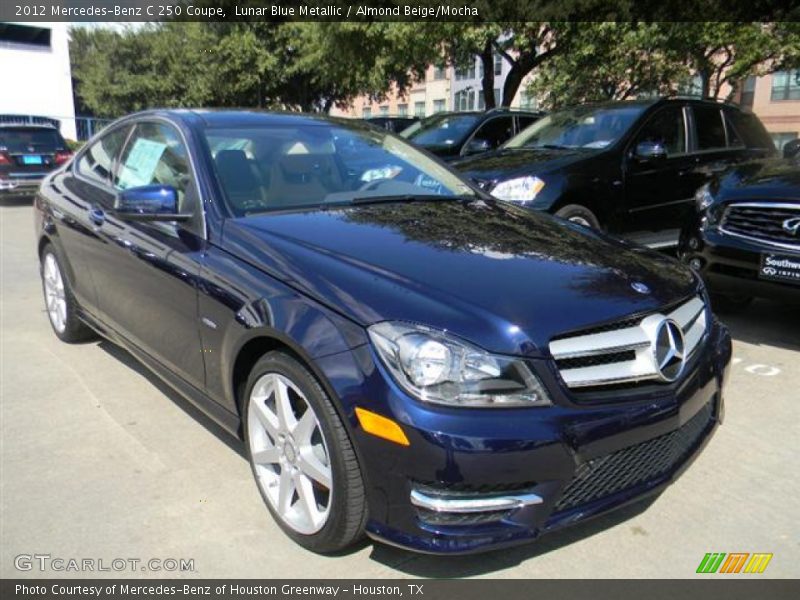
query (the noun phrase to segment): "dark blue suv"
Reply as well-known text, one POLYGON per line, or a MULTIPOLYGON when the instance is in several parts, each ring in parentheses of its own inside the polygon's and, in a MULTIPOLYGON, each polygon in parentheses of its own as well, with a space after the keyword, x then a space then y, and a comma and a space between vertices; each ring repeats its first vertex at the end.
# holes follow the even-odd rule
POLYGON ((124 347, 228 430, 244 439, 259 490, 279 525, 297 542, 320 553, 340 550, 364 535, 420 551, 458 553, 518 543, 660 491, 698 452, 722 417, 722 388, 731 353, 730 335, 712 315, 701 280, 679 262, 576 225, 491 198, 434 159, 399 138, 368 125, 309 116, 207 111, 152 111, 115 121, 43 184, 36 199, 36 228, 47 312, 56 336, 69 343, 99 334, 124 347))

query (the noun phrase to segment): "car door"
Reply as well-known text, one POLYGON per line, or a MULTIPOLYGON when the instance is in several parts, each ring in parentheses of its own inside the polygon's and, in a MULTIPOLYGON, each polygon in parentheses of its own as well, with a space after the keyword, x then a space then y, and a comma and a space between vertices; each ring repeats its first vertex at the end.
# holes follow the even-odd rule
POLYGON ((747 154, 741 141, 735 131, 725 120, 722 106, 711 104, 699 103, 691 106, 690 117, 691 148, 694 160, 689 176, 692 186, 696 190, 715 176, 721 174, 736 163, 746 158, 747 154))
POLYGON ((71 168, 55 178, 47 193, 53 201, 52 213, 58 225, 59 237, 72 271, 71 279, 73 290, 82 308, 96 318, 100 315, 93 277, 92 265, 105 256, 103 241, 94 214, 94 207, 101 204, 111 204, 114 194, 111 185, 111 175, 116 161, 130 131, 130 125, 123 124, 111 128, 81 151, 76 158, 71 168))
POLYGON ((678 229, 681 225, 686 208, 691 206, 695 188, 689 176, 694 165, 694 159, 689 153, 689 138, 684 105, 675 103, 661 108, 646 118, 642 125, 632 137, 623 157, 624 162, 625 218, 624 228, 626 232, 647 231, 663 232, 678 229), (637 156, 636 151, 640 144, 649 142, 661 145, 666 151, 666 156, 659 158, 644 158, 637 156))
POLYGON ((115 191, 151 184, 172 185, 178 193, 180 213, 193 213, 193 218, 185 223, 124 220, 114 215, 113 204, 106 199, 92 207, 103 244, 103 254, 92 265, 100 310, 110 326, 139 349, 199 389, 204 387, 204 361, 200 344, 197 311, 197 279, 205 246, 202 206, 188 148, 183 136, 175 126, 165 121, 143 121, 135 124, 115 169, 112 183, 115 191))

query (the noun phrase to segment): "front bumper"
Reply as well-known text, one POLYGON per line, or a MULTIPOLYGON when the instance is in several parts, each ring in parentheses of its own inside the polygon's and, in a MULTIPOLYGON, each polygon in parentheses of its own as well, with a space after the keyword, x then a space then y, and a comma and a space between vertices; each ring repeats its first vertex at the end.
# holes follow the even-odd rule
POLYGON ((773 253, 785 255, 797 255, 800 259, 800 250, 773 247, 759 242, 725 234, 714 228, 705 229, 698 227, 691 232, 682 235, 679 251, 682 261, 688 264, 691 260, 700 260, 699 272, 711 292, 725 295, 761 297, 783 302, 800 303, 800 285, 760 279, 759 272, 762 253, 773 253))
POLYGON ((626 393, 624 400, 579 404, 565 394, 555 372, 539 374, 553 396, 553 407, 525 409, 452 409, 424 404, 406 397, 383 371, 367 345, 348 353, 361 374, 343 368, 341 355, 321 360, 323 371, 335 373, 331 382, 349 415, 357 405, 392 418, 401 424, 411 444, 404 448, 362 432, 353 416, 350 423, 366 482, 369 510, 368 535, 390 544, 428 553, 466 553, 521 543, 658 492, 681 472, 702 447, 720 421, 723 409, 722 389, 731 355, 731 340, 726 328, 715 320, 702 347, 695 356, 684 379, 659 391, 650 386, 638 397, 626 393))

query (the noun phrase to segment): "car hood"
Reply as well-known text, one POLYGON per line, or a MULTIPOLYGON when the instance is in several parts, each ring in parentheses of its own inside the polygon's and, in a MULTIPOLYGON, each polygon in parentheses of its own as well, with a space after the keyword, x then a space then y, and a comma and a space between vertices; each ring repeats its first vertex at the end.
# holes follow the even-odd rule
POLYGON ((453 162, 452 166, 470 178, 480 182, 491 182, 495 183, 515 177, 532 174, 539 175, 559 169, 596 155, 597 151, 584 149, 548 149, 544 148, 528 149, 504 149, 453 162))
POLYGON ((491 351, 510 354, 540 355, 553 335, 664 307, 697 291, 697 282, 688 269, 660 254, 601 236, 584 228, 496 201, 436 201, 374 204, 332 209, 267 214, 230 220, 225 226, 223 245, 229 251, 257 265, 298 290, 363 325, 389 320, 411 321, 452 332, 491 351), (652 291, 646 295, 632 289, 632 282, 644 282, 652 291))
POLYGON ((742 164, 729 171, 715 187, 720 199, 726 200, 751 199, 783 201, 789 199, 800 200, 800 162, 796 159, 766 159, 742 164))

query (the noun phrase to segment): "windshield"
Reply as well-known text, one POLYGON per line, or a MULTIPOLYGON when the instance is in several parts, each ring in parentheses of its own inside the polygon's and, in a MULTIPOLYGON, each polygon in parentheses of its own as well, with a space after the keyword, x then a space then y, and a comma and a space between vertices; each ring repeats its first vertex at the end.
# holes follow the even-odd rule
POLYGON ((626 132, 645 109, 645 105, 635 104, 624 106, 581 106, 548 115, 524 130, 504 144, 506 148, 549 148, 553 147, 599 149, 609 146, 615 142, 626 132))
POLYGON ((475 192, 455 174, 407 143, 385 132, 371 128, 354 128, 325 123, 310 125, 271 126, 242 128, 206 129, 205 134, 218 178, 233 211, 239 215, 276 210, 287 210, 331 204, 377 201, 400 197, 460 198, 466 196, 475 196, 475 192))
POLYGON ((416 144, 426 146, 446 146, 460 144, 470 133, 480 118, 480 115, 468 114, 462 115, 434 115, 416 124, 402 132, 402 135, 416 144))
POLYGON ((66 146, 57 130, 46 128, 10 127, 2 127, 0 130, 0 148, 13 153, 20 152, 51 152, 62 149, 66 146))

